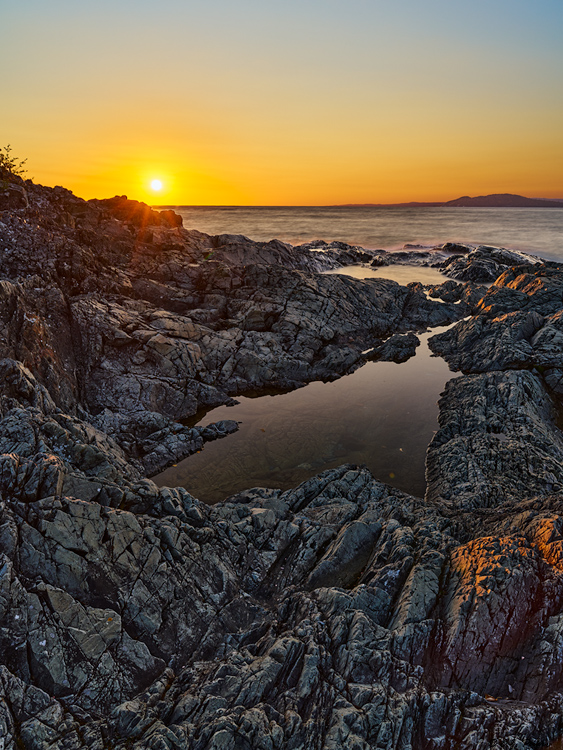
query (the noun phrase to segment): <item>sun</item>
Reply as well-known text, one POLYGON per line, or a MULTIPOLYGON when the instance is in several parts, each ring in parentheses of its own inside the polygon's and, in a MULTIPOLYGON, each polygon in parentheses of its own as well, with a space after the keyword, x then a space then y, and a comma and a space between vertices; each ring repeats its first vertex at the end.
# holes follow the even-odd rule
POLYGON ((161 180, 155 179, 151 181, 151 188, 155 191, 159 191, 162 189, 163 185, 161 180))

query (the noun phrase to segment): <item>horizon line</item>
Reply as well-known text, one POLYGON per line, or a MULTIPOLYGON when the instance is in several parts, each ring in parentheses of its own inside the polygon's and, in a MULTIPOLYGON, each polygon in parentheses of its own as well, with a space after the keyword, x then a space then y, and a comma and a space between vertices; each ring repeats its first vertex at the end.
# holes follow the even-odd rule
MULTIPOLYGON (((407 207, 436 208, 446 207, 453 208, 533 208, 533 206, 449 206, 447 201, 441 202, 424 201, 414 202, 394 203, 385 204, 379 203, 358 203, 336 204, 204 204, 186 203, 148 204, 154 209, 193 208, 310 208, 360 208, 364 207, 369 208, 409 208, 407 207)), ((555 208, 563 207, 563 198, 557 199, 532 198, 535 200, 544 200, 549 201, 555 204, 561 204, 561 206, 556 205, 555 208)), ((543 208, 549 208, 548 205, 543 208)))
POLYGON ((527 208, 535 206, 498 206, 493 205, 487 206, 454 206, 455 202, 466 199, 473 200, 492 198, 513 198, 534 201, 543 201, 563 206, 563 198, 548 198, 536 196, 525 196, 513 193, 492 193, 483 195, 471 196, 466 194, 453 199, 443 200, 430 200, 422 201, 412 200, 389 203, 364 202, 318 204, 208 204, 180 203, 150 204, 154 208, 241 208, 354 208, 371 207, 375 208, 410 207, 453 207, 476 208, 527 208))

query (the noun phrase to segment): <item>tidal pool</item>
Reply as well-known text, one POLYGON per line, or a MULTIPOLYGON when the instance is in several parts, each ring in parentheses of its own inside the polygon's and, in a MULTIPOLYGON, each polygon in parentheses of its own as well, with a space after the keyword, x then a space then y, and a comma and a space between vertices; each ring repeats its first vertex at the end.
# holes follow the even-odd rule
POLYGON ((348 275, 358 279, 373 278, 383 278, 392 280, 402 285, 406 285, 412 282, 419 282, 432 285, 441 284, 450 279, 446 276, 434 268, 422 266, 399 264, 393 264, 388 266, 370 267, 358 265, 351 265, 323 272, 327 274, 339 274, 348 275))
POLYGON ((240 430, 220 440, 205 444, 203 450, 152 478, 160 486, 182 486, 199 499, 208 503, 214 503, 240 491, 254 487, 290 488, 324 470, 346 463, 366 465, 378 479, 417 496, 423 496, 425 491, 424 461, 427 446, 437 428, 438 400, 447 380, 455 376, 442 358, 431 356, 427 343, 429 336, 447 329, 447 325, 420 335, 421 343, 415 356, 405 363, 369 362, 353 373, 333 382, 314 382, 288 393, 251 398, 238 396, 239 404, 231 407, 222 406, 208 412, 198 424, 202 426, 224 419, 240 421, 240 430))

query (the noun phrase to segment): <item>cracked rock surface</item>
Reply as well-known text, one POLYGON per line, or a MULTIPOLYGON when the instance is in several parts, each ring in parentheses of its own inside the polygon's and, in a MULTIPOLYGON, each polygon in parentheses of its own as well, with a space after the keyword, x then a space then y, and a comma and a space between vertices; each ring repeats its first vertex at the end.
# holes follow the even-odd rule
MULTIPOLYGON (((200 410, 229 402, 234 395, 270 387, 293 388, 315 379, 334 379, 366 362, 362 352, 380 345, 393 334, 451 323, 466 314, 467 305, 427 298, 419 284, 407 288, 387 279, 354 280, 342 275, 322 275, 318 271, 372 257, 374 253, 339 243, 313 250, 293 247, 280 242, 257 243, 239 235, 210 236, 181 227, 181 217, 169 211, 158 212, 125 197, 85 202, 63 188, 48 189, 28 183, 24 186, 29 207, 3 211, 0 218, 0 356, 24 363, 45 387, 60 410, 74 414, 87 413, 87 421, 113 438, 141 473, 153 473, 201 448, 201 439, 181 423, 200 410)), ((398 349, 391 344, 381 355, 392 359, 398 349)), ((398 353, 400 360, 413 354, 413 345, 398 353)))
POLYGON ((61 188, 42 188, 27 182, 0 214, 0 735, 4 750, 198 750, 539 749, 559 740, 563 732, 563 438, 558 426, 563 377, 563 272, 560 267, 497 249, 444 245, 456 280, 428 290, 380 279, 362 281, 317 272, 341 263, 374 262, 374 253, 337 243, 298 248, 230 235, 211 237, 182 227, 178 217, 122 198, 85 202, 61 188), (427 497, 415 498, 375 480, 366 469, 348 464, 325 472, 288 491, 254 488, 208 507, 181 488, 158 488, 146 475, 236 429, 229 420, 201 429, 177 421, 250 389, 337 377, 372 357, 400 361, 411 356, 418 342, 414 331, 457 321, 455 326, 432 339, 434 350, 464 374, 449 382, 440 402, 440 427, 427 451, 427 497))

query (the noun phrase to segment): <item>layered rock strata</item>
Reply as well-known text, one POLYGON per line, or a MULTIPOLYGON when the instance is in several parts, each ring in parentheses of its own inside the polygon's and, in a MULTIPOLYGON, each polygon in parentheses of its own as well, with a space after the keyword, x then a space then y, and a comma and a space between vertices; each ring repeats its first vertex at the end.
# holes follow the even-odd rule
POLYGON ((364 282, 315 272, 361 251, 347 246, 320 252, 233 236, 213 238, 181 227, 176 217, 121 198, 86 203, 61 188, 20 185, 26 199, 0 212, 0 736, 4 750, 132 750, 406 748, 543 748, 563 734, 563 517, 563 439, 558 427, 562 373, 560 316, 563 305, 563 270, 517 256, 509 266, 506 251, 449 249, 464 265, 466 278, 483 280, 483 267, 503 261, 502 274, 488 290, 468 280, 426 290, 379 279, 364 282), (210 507, 178 488, 157 488, 145 475, 237 427, 226 421, 201 430, 175 421, 248 389, 339 376, 371 357, 403 359, 415 351, 415 330, 457 320, 457 325, 433 339, 433 348, 465 374, 449 383, 440 403, 440 428, 428 450, 426 499, 412 497, 375 480, 366 469, 347 465, 324 473, 291 490, 250 489, 210 507))

